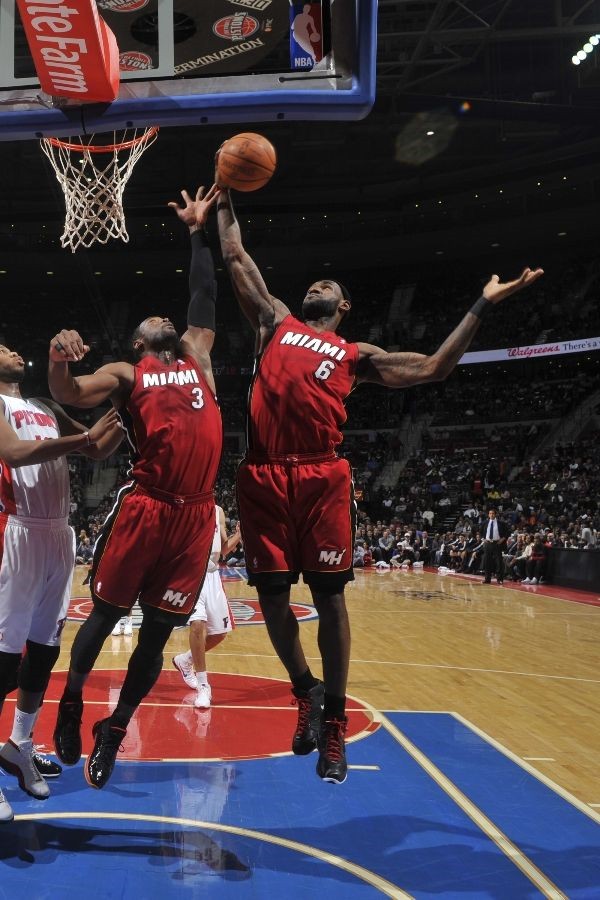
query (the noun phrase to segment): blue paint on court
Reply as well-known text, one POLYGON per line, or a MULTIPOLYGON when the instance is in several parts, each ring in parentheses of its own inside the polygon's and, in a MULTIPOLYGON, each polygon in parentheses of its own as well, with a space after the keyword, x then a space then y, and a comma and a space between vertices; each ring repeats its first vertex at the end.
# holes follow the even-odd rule
MULTIPOLYGON (((86 786, 80 764, 51 783, 52 796, 45 803, 28 799, 10 778, 0 777, 0 782, 17 815, 30 814, 40 818, 3 825, 0 830, 0 897, 29 896, 34 900, 54 900, 74 892, 91 900, 103 898, 265 898, 274 896, 350 900, 381 896, 380 891, 357 876, 307 853, 244 835, 204 827, 133 819, 140 815, 201 821, 260 832, 271 839, 297 842, 347 859, 377 874, 418 899, 531 900, 542 895, 383 728, 348 746, 350 764, 380 767, 376 770, 351 770, 346 784, 338 787, 323 783, 315 775, 316 755, 212 763, 119 762, 107 788, 97 792, 86 786), (66 812, 67 818, 52 820, 44 815, 66 812), (74 811, 87 814, 81 821, 68 816, 74 811), (123 814, 123 819, 102 818, 102 814, 123 814)), ((391 713, 388 717, 570 898, 600 897, 600 829, 586 816, 448 714, 391 713)))

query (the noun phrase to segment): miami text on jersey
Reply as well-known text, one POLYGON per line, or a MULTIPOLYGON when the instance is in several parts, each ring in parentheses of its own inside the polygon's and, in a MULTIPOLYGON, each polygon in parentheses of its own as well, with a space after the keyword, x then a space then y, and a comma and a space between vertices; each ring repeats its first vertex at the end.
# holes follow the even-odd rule
POLYGON ((155 373, 143 373, 143 388, 162 386, 174 384, 179 385, 183 385, 192 383, 199 384, 199 380, 197 372, 191 368, 187 370, 174 371, 155 373))
POLYGON ((339 346, 323 341, 310 335, 288 331, 283 336, 280 341, 280 344, 291 345, 312 350, 317 353, 326 355, 340 361, 346 356, 347 351, 339 346))

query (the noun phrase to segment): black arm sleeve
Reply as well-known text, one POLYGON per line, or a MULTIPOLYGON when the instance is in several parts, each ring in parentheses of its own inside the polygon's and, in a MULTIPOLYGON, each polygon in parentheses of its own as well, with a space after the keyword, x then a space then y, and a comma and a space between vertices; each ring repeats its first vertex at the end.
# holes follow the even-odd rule
POLYGON ((213 258, 205 233, 201 229, 191 234, 191 243, 192 251, 189 278, 190 301, 187 314, 187 325, 194 327, 207 329, 214 332, 216 328, 216 315, 215 310, 217 290, 213 258))

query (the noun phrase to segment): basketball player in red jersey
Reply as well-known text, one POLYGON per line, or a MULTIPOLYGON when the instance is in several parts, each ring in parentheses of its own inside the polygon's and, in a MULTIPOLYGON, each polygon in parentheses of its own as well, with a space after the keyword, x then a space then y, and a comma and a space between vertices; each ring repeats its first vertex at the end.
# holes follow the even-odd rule
POLYGON ((329 782, 342 783, 347 774, 344 740, 346 726, 345 701, 350 645, 350 632, 344 596, 344 585, 352 579, 354 511, 350 465, 335 454, 342 439, 340 428, 346 419, 344 400, 358 381, 371 382, 395 388, 446 379, 468 347, 482 320, 504 298, 538 279, 543 272, 526 269, 519 279, 503 284, 493 275, 482 296, 432 357, 414 353, 390 353, 367 343, 347 343, 335 333, 351 307, 350 295, 340 283, 324 279, 311 285, 302 303, 302 322, 291 315, 288 307, 270 294, 256 265, 245 251, 229 195, 222 190, 218 204, 218 220, 223 256, 240 305, 256 332, 256 366, 250 393, 247 454, 238 471, 239 510, 250 585, 255 585, 272 643, 290 676, 300 712, 291 750, 304 755, 319 746, 318 775, 329 782), (297 582, 300 571, 310 589, 319 615, 318 641, 323 663, 324 686, 310 672, 300 643, 298 625, 289 605, 290 585, 297 582))
POLYGON ((138 599, 143 615, 137 646, 133 652, 117 706, 111 716, 94 724, 95 745, 84 766, 88 784, 99 789, 110 779, 118 749, 134 711, 153 686, 162 668, 164 647, 174 627, 185 624, 195 604, 203 583, 212 545, 215 517, 213 488, 221 454, 222 428, 210 359, 214 339, 216 286, 212 256, 202 227, 218 193, 215 186, 204 196, 201 188, 193 201, 184 190, 185 208, 170 204, 190 229, 192 249, 188 327, 181 339, 168 319, 157 315, 144 320, 133 333, 132 344, 137 360, 135 366, 125 362, 106 364, 93 374, 74 378, 69 372, 69 361, 81 360, 88 349, 77 332, 63 330, 50 343, 49 382, 53 396, 74 406, 91 407, 109 398, 120 414, 132 448, 131 479, 121 488, 95 547, 91 583, 93 610, 74 640, 67 683, 60 705, 54 737, 57 754, 65 764, 76 764, 81 754, 82 689, 107 636, 138 599))
MULTIPOLYGON (((70 600, 75 554, 74 530, 68 525, 70 490, 66 454, 78 451, 93 458, 104 458, 116 449, 123 437, 114 409, 105 415, 90 429, 71 419, 59 405, 50 400, 23 399, 20 387, 26 372, 23 357, 0 344, 0 712, 8 693, 18 687, 17 700, 10 737, 0 748, 0 767, 18 777, 21 788, 35 798, 46 799, 50 792, 44 777, 56 777, 62 771, 59 765, 35 752, 32 739, 33 730, 52 671, 60 650, 60 640, 70 600)), ((13 819, 12 810, 0 790, 0 823, 13 819)))

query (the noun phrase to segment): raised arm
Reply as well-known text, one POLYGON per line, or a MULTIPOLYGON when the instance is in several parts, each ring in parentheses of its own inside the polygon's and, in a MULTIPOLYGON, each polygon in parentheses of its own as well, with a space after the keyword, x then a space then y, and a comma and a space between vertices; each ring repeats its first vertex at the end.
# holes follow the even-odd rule
POLYGON ((189 277, 190 300, 187 315, 187 329, 181 339, 185 351, 195 356, 201 364, 205 375, 210 375, 211 368, 209 356, 214 343, 216 326, 216 302, 217 290, 212 252, 210 248, 205 230, 206 221, 211 208, 217 200, 219 193, 218 187, 214 184, 205 195, 203 186, 198 189, 193 200, 185 190, 181 191, 184 207, 172 201, 167 205, 174 210, 181 221, 189 227, 192 252, 189 277))
POLYGON ((74 377, 69 370, 69 362, 79 362, 89 351, 89 346, 84 344, 82 338, 76 331, 63 329, 50 341, 48 380, 52 397, 60 403, 83 408, 90 408, 110 399, 115 407, 120 407, 133 384, 133 367, 125 362, 107 364, 91 375, 74 377))
POLYGON ((359 361, 357 371, 357 381, 372 382, 394 388, 404 387, 421 383, 441 381, 448 377, 470 344, 480 325, 482 318, 491 312, 497 303, 534 282, 543 274, 543 270, 526 268, 518 279, 503 284, 495 274, 484 288, 482 296, 433 355, 429 356, 416 353, 389 353, 373 345, 359 343, 359 361))
POLYGON ((228 191, 221 190, 217 207, 219 233, 223 257, 237 298, 241 308, 255 331, 259 334, 261 344, 270 338, 275 329, 289 313, 287 306, 270 294, 258 268, 243 246, 240 228, 234 213, 231 197, 228 191))
POLYGON ((70 435, 42 440, 22 440, 18 438, 15 432, 2 415, 0 419, 0 457, 5 463, 14 468, 42 463, 57 459, 69 453, 90 449, 95 443, 103 438, 107 433, 113 433, 118 421, 117 414, 113 408, 104 416, 88 431, 78 431, 70 435))

